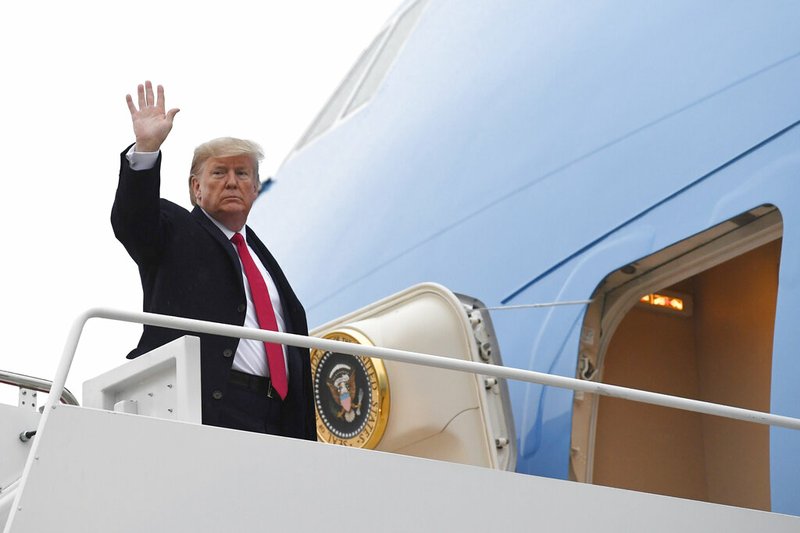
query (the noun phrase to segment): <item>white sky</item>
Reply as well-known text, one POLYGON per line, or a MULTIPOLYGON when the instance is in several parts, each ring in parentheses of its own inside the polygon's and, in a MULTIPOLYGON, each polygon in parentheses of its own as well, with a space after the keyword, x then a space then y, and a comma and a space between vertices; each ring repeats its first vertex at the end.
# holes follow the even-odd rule
MULTIPOLYGON (((0 20, 0 48, 3 52, 0 98, 3 104, 0 150, 7 199, 0 209, 0 220, 6 236, 2 265, 2 285, 0 369, 53 379, 71 323, 85 309, 101 306, 140 311, 141 293, 136 267, 113 235, 109 220, 118 174, 119 154, 133 139, 125 95, 146 79, 165 85, 167 107, 181 107, 171 134, 164 146, 162 195, 187 207, 186 178, 193 147, 211 138, 226 135, 255 139, 267 151, 261 177, 272 175, 359 55, 395 11, 402 0, 292 0, 171 2, 167 0, 130 2, 45 0, 37 2, 6 2, 0 20)), ((85 331, 66 387, 80 397, 83 380, 123 363, 125 354, 136 345, 141 326, 91 320, 85 331)), ((0 402, 17 404, 17 390, 0 386, 0 402)))

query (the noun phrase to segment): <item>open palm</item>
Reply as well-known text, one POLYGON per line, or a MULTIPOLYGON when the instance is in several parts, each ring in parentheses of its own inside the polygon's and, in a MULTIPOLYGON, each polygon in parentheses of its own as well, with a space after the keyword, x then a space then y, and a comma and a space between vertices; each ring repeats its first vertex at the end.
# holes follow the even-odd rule
POLYGON ((144 85, 139 84, 137 89, 138 97, 138 108, 134 103, 131 94, 126 95, 126 99, 131 115, 136 142, 136 150, 140 152, 157 152, 171 130, 173 125, 174 117, 180 109, 174 108, 166 112, 165 107, 164 88, 158 84, 155 96, 151 81, 146 81, 144 85))

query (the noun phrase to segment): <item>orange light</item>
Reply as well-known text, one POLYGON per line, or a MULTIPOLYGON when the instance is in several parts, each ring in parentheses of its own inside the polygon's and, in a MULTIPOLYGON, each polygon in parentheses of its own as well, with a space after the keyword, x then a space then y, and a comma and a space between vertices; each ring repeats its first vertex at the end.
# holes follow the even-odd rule
POLYGON ((684 300, 682 298, 654 293, 652 294, 645 295, 640 298, 640 302, 654 306, 673 310, 683 312, 685 308, 684 300))

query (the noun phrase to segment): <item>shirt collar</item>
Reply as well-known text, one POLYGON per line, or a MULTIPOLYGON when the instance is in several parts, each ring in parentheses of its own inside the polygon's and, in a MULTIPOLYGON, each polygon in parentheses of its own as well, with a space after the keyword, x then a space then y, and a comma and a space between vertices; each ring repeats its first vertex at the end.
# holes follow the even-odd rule
MULTIPOLYGON (((200 208, 204 215, 208 217, 210 221, 223 232, 227 239, 230 240, 236 232, 229 229, 209 214, 204 209, 200 208)), ((241 233, 246 243, 247 239, 246 230, 246 226, 243 226, 241 230, 237 233, 241 233)))

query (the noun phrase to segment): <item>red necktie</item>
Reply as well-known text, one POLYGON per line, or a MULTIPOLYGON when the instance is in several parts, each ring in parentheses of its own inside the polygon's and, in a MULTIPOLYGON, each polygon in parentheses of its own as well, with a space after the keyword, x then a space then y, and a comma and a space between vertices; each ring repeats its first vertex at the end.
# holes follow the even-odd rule
MULTIPOLYGON (((265 281, 252 258, 241 234, 237 232, 231 239, 237 248, 250 288, 260 328, 265 330, 278 331, 277 323, 274 311, 265 281)), ((288 388, 284 357, 282 347, 278 344, 265 342, 268 366, 273 387, 277 392, 284 400, 288 392, 288 388)))

